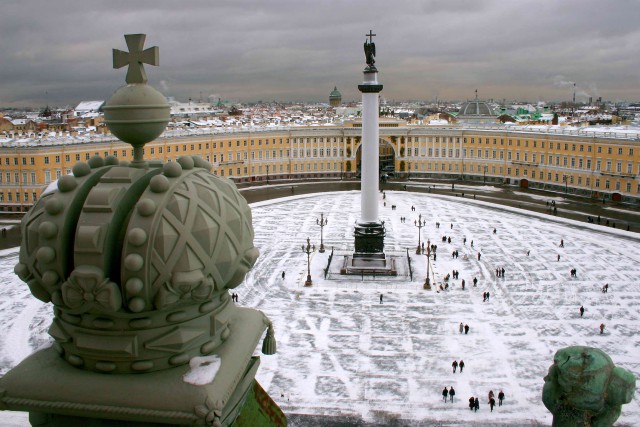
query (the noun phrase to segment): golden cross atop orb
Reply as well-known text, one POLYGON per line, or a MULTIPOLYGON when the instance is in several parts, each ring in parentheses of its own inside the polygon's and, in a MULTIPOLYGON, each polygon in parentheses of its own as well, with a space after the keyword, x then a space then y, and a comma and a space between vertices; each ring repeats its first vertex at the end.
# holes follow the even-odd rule
POLYGON ((127 84, 138 83, 147 83, 147 78, 143 63, 156 66, 159 66, 159 48, 156 46, 143 50, 143 46, 146 38, 146 34, 129 34, 124 36, 129 50, 129 52, 125 52, 117 49, 113 49, 113 67, 116 69, 129 65, 126 77, 127 84))

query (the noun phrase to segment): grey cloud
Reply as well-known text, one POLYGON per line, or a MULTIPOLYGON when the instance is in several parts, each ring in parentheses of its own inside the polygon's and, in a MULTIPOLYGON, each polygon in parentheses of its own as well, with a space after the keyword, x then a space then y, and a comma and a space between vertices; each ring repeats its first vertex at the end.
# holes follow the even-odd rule
POLYGON ((125 71, 111 69, 111 48, 126 49, 123 33, 147 33, 147 46, 160 46, 160 67, 146 67, 152 85, 182 100, 213 92, 227 99, 245 101, 263 99, 325 101, 335 84, 347 99, 359 99, 357 87, 365 61, 361 46, 369 29, 375 30, 378 55, 377 62, 386 99, 432 99, 437 93, 439 98, 463 99, 471 96, 476 87, 487 98, 567 100, 570 92, 554 83, 553 75, 578 82, 584 92, 597 92, 606 99, 640 100, 640 30, 635 22, 640 13, 640 2, 622 0, 605 4, 596 0, 552 2, 527 1, 402 1, 246 1, 115 1, 81 2, 73 0, 38 1, 6 3, 0 18, 0 106, 23 104, 43 105, 46 91, 52 104, 73 104, 84 99, 104 99, 124 82, 125 71))

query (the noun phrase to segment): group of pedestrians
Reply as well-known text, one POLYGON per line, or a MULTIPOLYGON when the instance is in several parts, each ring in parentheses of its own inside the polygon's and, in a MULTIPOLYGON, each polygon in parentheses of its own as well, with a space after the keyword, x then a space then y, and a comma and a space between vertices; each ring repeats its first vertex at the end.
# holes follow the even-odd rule
POLYGON ((453 372, 455 374, 458 367, 460 368, 460 373, 462 373, 465 365, 463 360, 461 359, 459 363, 457 360, 454 360, 452 364, 453 372))
POLYGON ((454 397, 456 393, 452 385, 450 388, 451 389, 447 389, 446 385, 442 392, 443 400, 446 404, 448 396, 449 398, 451 403, 453 403, 454 397))
MULTIPOLYGON (((583 318, 585 311, 585 309, 583 305, 581 305, 579 309, 580 317, 583 318)), ((599 327, 599 330, 601 335, 604 334, 605 324, 603 323, 601 323, 599 327)))
MULTIPOLYGON (((480 408, 479 399, 478 397, 471 396, 468 401, 470 410, 477 412, 480 408)), ((496 402, 493 390, 490 390, 488 396, 488 403, 490 407, 491 413, 496 405, 496 402)), ((505 395, 501 389, 498 395, 498 406, 502 406, 505 395)))
POLYGON ((468 334, 470 328, 467 323, 463 325, 462 321, 459 326, 459 332, 461 335, 464 331, 464 334, 468 334))

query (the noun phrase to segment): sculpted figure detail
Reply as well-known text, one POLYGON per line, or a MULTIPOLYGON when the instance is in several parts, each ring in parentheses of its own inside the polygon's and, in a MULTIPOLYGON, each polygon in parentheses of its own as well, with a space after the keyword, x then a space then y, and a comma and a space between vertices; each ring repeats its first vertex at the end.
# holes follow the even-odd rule
POLYGON ((364 49, 366 60, 367 65, 372 66, 375 64, 375 43, 372 42, 368 40, 366 40, 364 44, 364 49))
POLYGON ((573 427, 577 426, 608 427, 612 425, 620 415, 622 405, 632 400, 636 386, 636 380, 633 374, 628 370, 615 366, 607 354, 596 348, 577 346, 560 349, 554 356, 554 363, 550 368, 544 384, 542 398, 544 404, 553 415, 553 427, 573 427))

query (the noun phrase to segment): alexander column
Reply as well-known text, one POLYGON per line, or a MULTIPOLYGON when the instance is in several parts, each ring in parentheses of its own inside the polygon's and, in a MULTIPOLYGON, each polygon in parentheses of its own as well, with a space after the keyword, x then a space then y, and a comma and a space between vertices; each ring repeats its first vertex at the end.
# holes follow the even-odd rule
POLYGON ((355 255, 383 254, 385 232, 383 224, 378 219, 379 166, 379 103, 378 96, 384 86, 377 81, 377 70, 375 66, 375 45, 372 41, 373 34, 371 29, 364 44, 367 67, 364 70, 364 82, 357 87, 362 93, 362 134, 361 169, 361 216, 355 227, 355 255))

